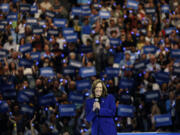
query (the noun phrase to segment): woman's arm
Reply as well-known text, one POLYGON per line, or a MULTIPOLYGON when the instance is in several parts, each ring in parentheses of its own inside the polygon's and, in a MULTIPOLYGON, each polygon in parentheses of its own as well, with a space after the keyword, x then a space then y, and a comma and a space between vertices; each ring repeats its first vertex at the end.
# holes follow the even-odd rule
POLYGON ((86 119, 89 123, 90 122, 94 119, 96 115, 95 112, 94 113, 92 106, 91 108, 91 103, 89 101, 91 100, 87 100, 86 103, 85 109, 86 115, 86 119))

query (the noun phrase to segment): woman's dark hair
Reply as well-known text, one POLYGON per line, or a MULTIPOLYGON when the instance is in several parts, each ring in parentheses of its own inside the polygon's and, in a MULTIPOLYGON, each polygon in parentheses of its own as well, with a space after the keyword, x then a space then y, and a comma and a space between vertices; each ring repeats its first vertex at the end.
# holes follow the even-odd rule
POLYGON ((92 94, 90 96, 91 98, 95 98, 95 89, 98 83, 101 83, 103 88, 102 97, 106 97, 108 95, 107 88, 102 80, 98 79, 93 82, 91 90, 92 90, 92 94))

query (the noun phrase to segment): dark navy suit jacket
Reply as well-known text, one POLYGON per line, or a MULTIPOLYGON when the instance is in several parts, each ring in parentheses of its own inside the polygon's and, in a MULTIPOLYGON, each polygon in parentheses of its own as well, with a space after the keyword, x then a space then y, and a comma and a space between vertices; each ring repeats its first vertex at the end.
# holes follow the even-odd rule
POLYGON ((117 135, 116 128, 113 118, 115 116, 116 110, 115 100, 113 96, 111 95, 107 95, 109 96, 103 97, 100 100, 100 109, 98 114, 96 114, 93 110, 92 112, 94 101, 96 99, 91 98, 86 100, 86 119, 88 122, 92 122, 92 135, 117 135))

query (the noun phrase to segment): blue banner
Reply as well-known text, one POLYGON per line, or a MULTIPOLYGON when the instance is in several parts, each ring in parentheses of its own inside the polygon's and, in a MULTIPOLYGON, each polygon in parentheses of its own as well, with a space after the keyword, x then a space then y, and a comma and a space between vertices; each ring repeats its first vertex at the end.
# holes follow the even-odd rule
POLYGON ((82 11, 81 15, 84 16, 90 16, 91 14, 91 9, 90 8, 88 9, 84 9, 80 10, 82 11))
POLYGON ((154 15, 156 13, 156 9, 154 8, 146 8, 145 10, 147 15, 148 14, 154 15))
POLYGON ((146 35, 147 30, 143 28, 144 29, 140 29, 140 31, 141 33, 146 35))
POLYGON ((0 30, 3 31, 5 30, 5 24, 0 24, 0 30))
POLYGON ((87 46, 81 45, 81 47, 79 49, 79 53, 85 53, 92 52, 92 46, 87 46))
POLYGON ((17 21, 18 17, 17 18, 17 13, 9 13, 7 16, 7 20, 10 21, 17 21))
POLYGON ((28 4, 20 4, 20 6, 19 10, 22 12, 29 12, 30 10, 30 6, 32 5, 28 4))
POLYGON ((22 66, 28 68, 28 67, 31 68, 33 64, 33 61, 23 58, 19 59, 19 66, 22 66))
POLYGON ((142 62, 138 62, 134 63, 134 69, 137 70, 142 70, 146 68, 146 62, 144 61, 140 61, 142 62))
POLYGON ((43 96, 39 97, 39 104, 40 106, 44 106, 55 105, 56 101, 56 100, 53 93, 48 93, 50 94, 47 94, 43 96))
POLYGON ((73 102, 74 103, 83 104, 84 99, 84 95, 80 93, 72 92, 70 92, 68 98, 69 96, 69 101, 73 102))
POLYGON ((175 27, 170 27, 165 29, 165 34, 167 35, 171 34, 173 30, 177 30, 176 29, 175 27))
POLYGON ((66 19, 63 19, 55 18, 54 17, 53 22, 56 27, 60 27, 64 28, 66 25, 66 19))
POLYGON ((162 6, 161 7, 161 12, 165 13, 169 13, 170 10, 169 5, 164 5, 162 6))
POLYGON ((49 36, 50 35, 58 36, 59 32, 57 29, 49 29, 48 32, 49 36))
POLYGON ((0 101, 0 113, 4 113, 8 112, 8 107, 9 109, 8 103, 5 101, 0 101))
POLYGON ((157 49, 156 46, 152 45, 148 46, 144 46, 143 49, 145 54, 155 54, 157 49))
POLYGON ((172 49, 171 52, 171 57, 176 59, 180 59, 180 49, 172 49))
POLYGON ((54 77, 55 75, 54 70, 53 72, 53 68, 49 67, 42 67, 44 68, 40 68, 40 76, 49 77, 54 77))
POLYGON ((65 28, 64 27, 63 32, 64 37, 66 35, 70 35, 74 33, 74 29, 72 28, 65 28))
POLYGON ((39 35, 43 33, 44 31, 45 30, 41 27, 33 27, 33 31, 32 29, 33 33, 34 34, 35 34, 39 35))
POLYGON ((30 44, 24 44, 26 45, 22 45, 19 47, 19 51, 22 53, 25 53, 33 51, 32 50, 32 45, 30 44))
POLYGON ((155 122, 155 126, 158 127, 164 126, 168 126, 172 125, 172 123, 171 114, 162 114, 160 115, 156 115, 154 116, 155 122))
POLYGON ((118 109, 118 116, 129 117, 133 117, 134 115, 134 109, 136 108, 132 107, 134 106, 128 105, 119 104, 118 109))
POLYGON ((38 7, 36 6, 31 6, 30 8, 30 12, 33 14, 38 12, 38 7))
POLYGON ((127 8, 131 8, 137 10, 138 8, 139 2, 138 2, 134 0, 128 0, 127 3, 127 8))
POLYGON ((2 24, 7 25, 8 23, 8 21, 6 20, 0 20, 0 24, 2 24))
POLYGON ((69 66, 63 69, 63 74, 66 75, 71 75, 75 74, 75 68, 69 66))
POLYGON ((27 17, 26 24, 31 25, 37 25, 37 19, 35 18, 28 18, 27 17))
POLYGON ((124 53, 116 53, 114 59, 115 57, 114 62, 115 63, 120 63, 121 59, 122 61, 124 57, 124 53))
POLYGON ((156 73, 155 76, 156 82, 161 85, 161 84, 166 83, 168 83, 170 79, 169 74, 170 73, 159 71, 161 72, 156 73))
POLYGON ((54 18, 55 17, 55 13, 51 11, 46 11, 45 14, 47 17, 54 18))
POLYGON ((119 75, 120 69, 118 68, 107 67, 106 69, 105 67, 105 73, 106 75, 111 77, 115 77, 119 75))
POLYGON ((173 66, 173 75, 180 76, 180 66, 173 66))
POLYGON ((77 68, 81 68, 82 67, 82 63, 78 61, 74 60, 70 60, 69 63, 70 66, 77 68))
POLYGON ((0 58, 7 57, 8 53, 8 50, 2 49, 0 49, 0 58))
POLYGON ((86 89, 90 89, 91 87, 91 85, 90 80, 80 80, 76 81, 76 87, 78 91, 81 91, 86 89))
POLYGON ((99 14, 100 18, 105 19, 107 19, 111 17, 111 15, 109 11, 100 11, 99 14))
POLYGON ((72 15, 77 16, 75 15, 80 16, 81 15, 81 11, 82 12, 80 7, 76 7, 72 8, 72 15))
POLYGON ((94 66, 90 67, 84 67, 80 68, 79 75, 84 78, 87 77, 95 76, 96 74, 96 70, 94 66))
POLYGON ((134 80, 133 79, 123 78, 119 81, 119 88, 131 90, 133 86, 134 82, 134 80))
POLYGON ((110 38, 110 45, 113 46, 119 46, 120 44, 120 39, 118 38, 110 38))
POLYGON ((77 40, 78 38, 76 33, 72 33, 74 34, 65 35, 65 38, 67 42, 77 42, 77 40))
POLYGON ((77 0, 77 3, 80 4, 90 4, 91 2, 91 0, 77 0))
POLYGON ((148 102, 152 102, 154 99, 154 101, 158 101, 160 98, 160 92, 156 90, 157 91, 150 91, 145 93, 145 100, 148 102))
POLYGON ((30 55, 32 60, 34 60, 39 61, 40 59, 41 53, 39 52, 31 52, 31 54, 30 55))
POLYGON ((9 4, 1 4, 0 7, 1 11, 4 12, 9 12, 9 4))
POLYGON ((46 26, 46 21, 40 20, 42 21, 38 21, 39 26, 42 27, 46 26))
POLYGON ((75 116, 76 114, 76 109, 75 111, 76 108, 74 104, 65 104, 63 105, 59 105, 59 113, 60 117, 69 116, 75 116))
POLYGON ((34 113, 34 109, 28 105, 22 105, 20 110, 22 110, 20 111, 24 114, 27 114, 32 115, 34 113))

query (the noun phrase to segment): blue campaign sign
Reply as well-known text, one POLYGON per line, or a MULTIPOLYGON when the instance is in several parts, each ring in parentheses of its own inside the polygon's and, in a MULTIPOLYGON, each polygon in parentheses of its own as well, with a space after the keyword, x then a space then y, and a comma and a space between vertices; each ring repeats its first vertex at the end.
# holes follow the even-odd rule
POLYGON ((113 46, 119 46, 120 44, 120 39, 118 38, 110 38, 110 45, 113 46))
POLYGON ((89 46, 81 45, 80 49, 78 50, 80 54, 81 53, 85 53, 92 52, 92 46, 89 46))
POLYGON ((75 15, 80 16, 81 16, 81 12, 82 12, 80 7, 76 7, 72 8, 72 15, 77 16, 75 15))
POLYGON ((7 57, 8 53, 8 50, 2 49, 0 49, 0 58, 7 57))
POLYGON ((55 97, 53 93, 48 93, 50 94, 47 94, 43 96, 39 97, 39 105, 42 106, 46 106, 53 105, 57 102, 56 101, 55 97))
POLYGON ((49 29, 48 31, 48 35, 51 35, 58 36, 59 32, 57 29, 49 29))
POLYGON ((82 9, 81 11, 81 15, 84 16, 90 16, 91 14, 91 9, 90 8, 88 9, 82 9))
POLYGON ((173 66, 173 75, 180 76, 180 66, 173 66))
POLYGON ((69 62, 69 66, 71 66, 77 68, 81 68, 82 67, 82 63, 80 61, 74 60, 70 60, 69 62))
POLYGON ((77 0, 77 3, 80 4, 90 4, 91 2, 91 0, 77 0))
POLYGON ((56 17, 55 16, 55 13, 51 11, 47 10, 45 13, 46 16, 52 18, 56 17))
POLYGON ((111 17, 111 15, 109 11, 99 11, 99 14, 100 18, 105 19, 107 19, 111 17))
POLYGON ((32 50, 32 45, 30 44, 24 44, 26 45, 22 45, 19 47, 19 51, 22 53, 25 53, 33 51, 32 50))
POLYGON ((180 49, 173 49, 170 51, 170 55, 172 58, 179 59, 180 59, 180 49))
POLYGON ((90 80, 80 80, 76 81, 76 87, 78 91, 81 91, 86 89, 90 89, 91 87, 91 85, 90 80))
POLYGON ((115 54, 115 58, 114 62, 116 63, 120 63, 120 61, 124 59, 124 53, 117 53, 115 54))
POLYGON ((69 66, 63 69, 63 74, 66 75, 71 75, 75 74, 75 70, 76 71, 74 67, 69 66))
POLYGON ((7 102, 5 101, 0 101, 0 113, 4 113, 8 112, 9 108, 8 110, 9 107, 7 102))
POLYGON ((129 117, 133 117, 134 115, 134 110, 135 108, 133 106, 129 105, 119 104, 118 109, 118 116, 129 117))
POLYGON ((156 13, 156 9, 154 8, 146 8, 145 10, 147 14, 155 15, 154 14, 156 13))
POLYGON ((160 115, 156 115, 154 116, 155 122, 155 126, 158 127, 164 126, 168 126, 172 125, 172 123, 171 114, 162 114, 160 115))
POLYGON ((28 4, 20 4, 19 9, 21 12, 29 12, 30 10, 30 6, 32 5, 28 4))
POLYGON ((144 29, 140 29, 140 32, 144 34, 146 34, 147 30, 143 28, 144 29))
POLYGON ((177 30, 176 29, 175 27, 170 27, 165 29, 165 34, 167 35, 171 34, 173 30, 177 30))
POLYGON ((34 112, 34 108, 30 107, 32 106, 26 105, 21 105, 21 110, 20 108, 21 113, 26 114, 32 115, 34 112))
POLYGON ((1 4, 0 7, 1 11, 4 12, 9 12, 9 4, 5 3, 3 4, 1 4))
POLYGON ((19 59, 19 66, 27 67, 31 68, 33 64, 33 61, 23 58, 19 59))
POLYGON ((144 46, 143 49, 145 54, 155 54, 157 49, 156 46, 152 45, 148 46, 144 46))
POLYGON ((5 24, 2 24, 1 22, 0 26, 0 30, 3 31, 5 30, 5 24))
POLYGON ((40 27, 45 27, 46 25, 46 21, 42 20, 40 21, 38 21, 38 23, 40 27))
POLYGON ((27 18, 26 23, 28 25, 37 25, 37 19, 35 18, 27 18))
POLYGON ((169 13, 170 10, 169 5, 164 5, 162 6, 161 7, 161 12, 165 13, 169 13))
POLYGON ((156 82, 161 85, 161 84, 166 83, 168 83, 170 79, 169 74, 170 73, 159 71, 161 72, 156 73, 155 76, 156 82))
POLYGON ((3 91, 2 96, 3 94, 3 99, 9 100, 8 99, 12 100, 12 99, 16 98, 16 90, 11 88, 12 89, 7 89, 3 91))
POLYGON ((123 78, 119 81, 119 88, 131 90, 134 84, 134 80, 133 79, 123 78))
POLYGON ((146 62, 144 61, 140 61, 142 62, 138 62, 134 63, 134 69, 137 70, 142 70, 146 68, 146 62))
POLYGON ((160 98, 160 92, 156 90, 157 91, 150 91, 145 93, 145 100, 148 102, 152 102, 154 99, 154 101, 158 101, 160 98))
POLYGON ((107 67, 106 69, 105 67, 105 73, 107 76, 114 77, 119 75, 120 69, 118 68, 107 67))
POLYGON ((65 35, 69 35, 74 33, 74 28, 63 28, 63 33, 64 37, 65 35))
POLYGON ((30 12, 33 14, 38 12, 38 7, 36 6, 31 6, 30 8, 30 12))
POLYGON ((10 21, 17 21, 18 17, 17 18, 17 13, 9 13, 7 16, 7 20, 10 21))
POLYGON ((138 2, 134 0, 128 0, 127 3, 127 8, 131 8, 137 10, 138 8, 139 2, 138 2))
POLYGON ((90 67, 84 67, 80 68, 79 75, 84 78, 87 77, 95 76, 96 74, 96 70, 94 66, 90 67))
POLYGON ((69 95, 69 101, 74 102, 72 103, 77 103, 82 104, 84 100, 84 95, 80 93, 72 92, 70 92, 69 95))
POLYGON ((27 97, 29 96, 25 93, 23 92, 25 91, 19 91, 17 97, 17 101, 21 103, 28 102, 30 101, 30 97, 27 97))
POLYGON ((54 17, 53 22, 56 27, 60 27, 64 28, 66 24, 66 19, 55 18, 54 17))
POLYGON ((53 68, 49 67, 42 67, 44 68, 40 68, 40 76, 49 77, 54 77, 55 75, 54 70, 53 72, 53 68))
POLYGON ((39 61, 40 59, 41 53, 39 52, 31 52, 30 55, 32 60, 34 60, 39 61))
POLYGON ((33 30, 33 34, 39 35, 43 33, 44 31, 45 30, 41 27, 33 27, 32 32, 33 30))
POLYGON ((2 24, 7 25, 8 23, 8 21, 6 20, 0 20, 0 24, 2 24))
POLYGON ((67 42, 77 42, 78 36, 77 38, 77 33, 75 33, 66 35, 65 34, 65 38, 67 42))
POLYGON ((71 116, 75 116, 76 114, 76 108, 74 104, 62 104, 64 105, 59 105, 59 113, 60 117, 69 116, 70 117, 71 116))

